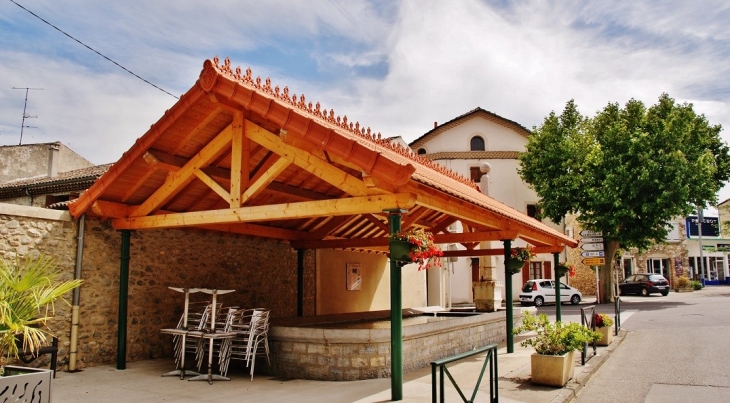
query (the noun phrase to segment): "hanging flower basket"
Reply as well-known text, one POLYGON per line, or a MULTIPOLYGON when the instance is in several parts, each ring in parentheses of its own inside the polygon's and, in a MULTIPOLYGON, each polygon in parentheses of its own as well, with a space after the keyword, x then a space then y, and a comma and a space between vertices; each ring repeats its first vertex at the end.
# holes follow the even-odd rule
POLYGON ((570 266, 565 263, 559 263, 556 268, 557 275, 559 278, 565 275, 570 272, 571 268, 571 266, 570 266))
POLYGON ((400 232, 391 236, 390 242, 391 252, 391 259, 400 262, 408 262, 420 264, 418 268, 420 270, 433 266, 441 266, 441 262, 440 257, 444 255, 440 248, 434 244, 434 239, 432 234, 420 228, 412 228, 408 230, 400 232))
POLYGON ((524 267, 525 262, 526 261, 515 258, 509 258, 506 262, 506 266, 509 271, 513 274, 515 274, 521 272, 523 267, 524 267))

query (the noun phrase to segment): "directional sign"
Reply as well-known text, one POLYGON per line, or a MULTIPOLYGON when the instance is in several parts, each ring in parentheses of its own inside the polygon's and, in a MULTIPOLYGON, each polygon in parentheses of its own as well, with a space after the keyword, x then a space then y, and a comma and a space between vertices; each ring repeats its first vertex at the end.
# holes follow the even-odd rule
POLYGON ((585 230, 581 230, 580 233, 581 237, 599 237, 603 236, 601 231, 595 231, 585 230))
POLYGON ((604 257, 604 251, 583 251, 585 252, 581 252, 581 256, 584 257, 604 257))
POLYGON ((604 249, 603 244, 601 243, 585 243, 581 245, 581 249, 583 250, 590 251, 603 251, 604 249))
POLYGON ((582 259, 583 264, 588 265, 604 265, 605 263, 605 259, 603 258, 586 258, 582 259))
POLYGON ((589 237, 585 238, 585 237, 581 239, 581 242, 586 243, 603 243, 603 238, 601 237, 589 237))

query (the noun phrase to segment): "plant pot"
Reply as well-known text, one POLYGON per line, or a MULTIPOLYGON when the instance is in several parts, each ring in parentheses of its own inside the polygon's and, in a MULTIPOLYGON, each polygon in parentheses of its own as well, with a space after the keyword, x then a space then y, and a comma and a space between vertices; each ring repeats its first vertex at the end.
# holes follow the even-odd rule
POLYGON ((556 268, 557 275, 559 278, 564 276, 565 275, 569 272, 569 267, 562 265, 558 265, 556 268))
POLYGON ((411 258, 409 255, 412 245, 407 241, 399 240, 395 240, 391 239, 390 242, 390 256, 391 260, 402 262, 411 262, 411 258))
POLYGON ((572 351, 561 356, 534 354, 531 357, 531 381, 533 384, 549 386, 562 387, 573 377, 575 364, 574 356, 574 352, 572 351))
POLYGON ((515 274, 521 272, 525 262, 522 260, 515 258, 508 258, 505 263, 508 270, 513 274, 515 274))
POLYGON ((5 365, 5 375, 0 378, 0 401, 46 403, 51 401, 51 382, 53 373, 52 370, 12 366, 5 365))
POLYGON ((613 326, 606 326, 602 327, 597 327, 596 332, 600 333, 603 337, 595 343, 600 346, 606 346, 610 345, 613 340, 614 332, 613 326))

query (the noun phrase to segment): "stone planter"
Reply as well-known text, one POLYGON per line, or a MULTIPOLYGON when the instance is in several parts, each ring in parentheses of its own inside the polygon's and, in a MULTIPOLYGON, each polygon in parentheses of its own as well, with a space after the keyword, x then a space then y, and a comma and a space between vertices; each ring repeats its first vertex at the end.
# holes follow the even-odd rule
POLYGON ((601 333, 602 337, 596 344, 599 346, 606 346, 610 345, 613 340, 614 332, 614 326, 605 326, 603 327, 597 327, 595 332, 601 333))
POLYGON ((0 401, 4 402, 6 401, 23 403, 27 402, 40 403, 46 403, 51 402, 51 383, 53 371, 44 369, 31 368, 5 365, 5 375, 0 378, 0 401))
POLYGON ((561 356, 543 355, 535 353, 531 357, 531 382, 538 385, 562 387, 573 377, 575 364, 574 355, 574 351, 561 356))

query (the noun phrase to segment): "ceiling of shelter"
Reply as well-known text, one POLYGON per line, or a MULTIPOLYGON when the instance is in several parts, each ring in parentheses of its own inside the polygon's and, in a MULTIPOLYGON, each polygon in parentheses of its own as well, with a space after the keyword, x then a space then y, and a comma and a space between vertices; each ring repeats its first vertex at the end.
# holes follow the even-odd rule
MULTIPOLYGON (((361 126, 307 101, 304 96, 290 95, 288 88, 272 87, 269 79, 252 78, 251 71, 233 70, 227 58, 222 66, 216 58, 205 62, 199 79, 187 93, 124 154, 120 160, 68 209, 76 218, 84 213, 110 219, 114 228, 137 230, 160 228, 191 227, 285 240, 302 249, 333 248, 384 252, 388 250, 388 210, 404 209, 403 228, 418 226, 433 232, 438 243, 461 243, 469 249, 458 253, 475 255, 480 241, 522 238, 545 252, 558 252, 565 246, 576 247, 576 241, 525 215, 482 194, 470 180, 410 151, 361 126), (450 233, 447 228, 456 221, 462 222, 464 233, 450 233)), ((499 251, 482 251, 481 254, 495 254, 499 251)))

